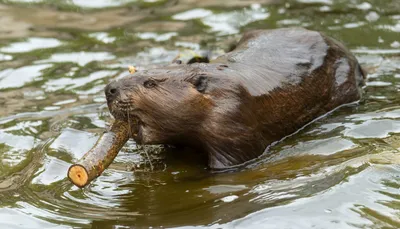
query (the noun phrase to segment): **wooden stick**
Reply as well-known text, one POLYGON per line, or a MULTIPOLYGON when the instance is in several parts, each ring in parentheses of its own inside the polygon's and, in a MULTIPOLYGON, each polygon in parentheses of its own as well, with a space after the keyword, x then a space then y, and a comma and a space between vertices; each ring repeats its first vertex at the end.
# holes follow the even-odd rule
POLYGON ((128 123, 121 121, 116 120, 111 127, 109 131, 104 132, 96 143, 91 150, 86 153, 77 163, 69 167, 68 173, 68 177, 72 183, 81 188, 85 186, 102 173, 112 162, 117 155, 120 150, 123 146, 129 139, 130 127, 128 123))

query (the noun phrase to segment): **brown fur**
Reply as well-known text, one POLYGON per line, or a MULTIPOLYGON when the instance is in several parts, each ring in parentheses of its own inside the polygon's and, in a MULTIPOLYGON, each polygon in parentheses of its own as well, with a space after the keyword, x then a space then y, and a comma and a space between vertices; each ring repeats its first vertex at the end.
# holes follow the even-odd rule
POLYGON ((110 84, 105 88, 110 112, 118 119, 139 120, 139 125, 132 125, 135 140, 140 144, 181 144, 190 146, 208 154, 210 168, 226 168, 244 163, 261 155, 268 145, 294 132, 316 118, 341 105, 360 99, 364 75, 355 57, 340 43, 319 33, 298 28, 291 29, 263 30, 249 32, 244 35, 234 50, 208 63, 196 63, 188 65, 173 65, 137 73, 110 84))

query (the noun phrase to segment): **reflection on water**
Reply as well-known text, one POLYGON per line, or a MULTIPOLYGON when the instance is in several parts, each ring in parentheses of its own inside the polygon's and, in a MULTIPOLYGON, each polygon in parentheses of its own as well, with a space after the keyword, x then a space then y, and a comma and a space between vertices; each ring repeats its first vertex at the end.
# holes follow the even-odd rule
POLYGON ((59 40, 52 38, 30 38, 26 41, 22 42, 18 42, 12 43, 8 46, 1 48, 0 47, 0 52, 11 53, 23 53, 38 49, 51 48, 59 46, 61 44, 59 40))
POLYGON ((252 22, 264 20, 270 16, 266 8, 262 8, 260 4, 251 4, 250 7, 244 9, 240 11, 236 11, 220 13, 215 14, 210 10, 200 8, 196 9, 192 9, 172 16, 173 19, 178 20, 183 20, 185 21, 193 19, 201 19, 203 24, 210 27, 212 32, 220 32, 216 34, 220 35, 235 34, 239 32, 240 28, 252 22))
POLYGON ((37 63, 47 63, 49 62, 54 63, 73 62, 79 65, 80 66, 84 66, 89 63, 93 61, 98 61, 111 60, 115 58, 113 55, 106 52, 87 52, 81 51, 83 52, 65 53, 59 53, 51 55, 52 56, 48 59, 42 60, 37 61, 37 63))
MULTIPOLYGON (((64 0, 63 2, 68 3, 70 3, 77 6, 88 8, 99 8, 112 7, 124 5, 124 4, 132 2, 136 2, 138 0, 74 0, 68 1, 64 0)), ((20 2, 27 3, 37 3, 46 2, 46 0, 9 0, 12 2, 17 2, 22 3, 20 2)), ((155 2, 158 0, 144 0, 144 2, 155 2)))
POLYGON ((122 228, 137 227, 228 228, 400 228, 400 102, 398 94, 400 89, 400 6, 397 1, 359 0, 350 1, 308 0, 286 1, 275 0, 245 1, 156 1, 112 0, 80 1, 12 0, 0 4, 0 228, 122 228), (133 141, 129 141, 103 175, 82 190, 72 186, 65 176, 67 168, 94 145, 99 135, 112 120, 105 105, 103 88, 110 80, 127 75, 127 66, 134 65, 141 69, 167 64, 178 55, 187 60, 195 53, 207 53, 212 56, 220 54, 245 30, 283 27, 300 26, 321 31, 342 41, 353 51, 369 73, 364 98, 359 104, 341 108, 274 146, 256 162, 240 172, 214 174, 208 171, 198 158, 184 150, 159 148, 139 148, 133 141))
POLYGON ((36 80, 36 81, 41 80, 41 71, 52 66, 51 64, 45 64, 41 65, 37 65, 27 66, 21 67, 17 69, 6 69, 0 72, 0 89, 15 88, 21 87, 28 83, 29 83, 36 80))

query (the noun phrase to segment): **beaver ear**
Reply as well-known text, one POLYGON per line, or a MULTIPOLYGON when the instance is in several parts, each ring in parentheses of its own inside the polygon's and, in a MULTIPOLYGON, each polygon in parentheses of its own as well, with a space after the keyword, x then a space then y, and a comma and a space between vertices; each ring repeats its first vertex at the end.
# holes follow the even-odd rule
POLYGON ((204 93, 207 87, 208 83, 208 77, 204 75, 202 75, 198 77, 197 78, 194 83, 194 85, 199 92, 204 93))

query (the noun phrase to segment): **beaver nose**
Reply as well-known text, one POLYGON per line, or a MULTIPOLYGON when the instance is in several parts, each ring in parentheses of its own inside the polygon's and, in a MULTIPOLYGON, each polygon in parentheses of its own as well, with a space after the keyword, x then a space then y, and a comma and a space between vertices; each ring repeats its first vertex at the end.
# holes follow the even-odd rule
POLYGON ((118 86, 116 82, 117 81, 114 81, 110 83, 106 86, 105 91, 106 98, 108 102, 112 102, 116 97, 117 96, 119 91, 118 86))

